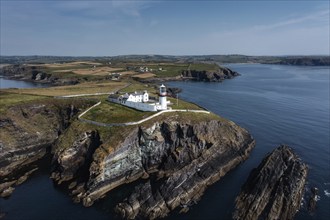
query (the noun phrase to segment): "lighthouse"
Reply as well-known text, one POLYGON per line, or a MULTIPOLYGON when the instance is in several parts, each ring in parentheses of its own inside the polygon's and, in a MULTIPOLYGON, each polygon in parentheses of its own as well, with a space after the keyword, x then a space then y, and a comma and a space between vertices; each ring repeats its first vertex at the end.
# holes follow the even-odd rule
POLYGON ((166 110, 167 108, 166 90, 166 88, 163 84, 160 86, 159 95, 159 103, 161 108, 159 109, 163 110, 166 110))

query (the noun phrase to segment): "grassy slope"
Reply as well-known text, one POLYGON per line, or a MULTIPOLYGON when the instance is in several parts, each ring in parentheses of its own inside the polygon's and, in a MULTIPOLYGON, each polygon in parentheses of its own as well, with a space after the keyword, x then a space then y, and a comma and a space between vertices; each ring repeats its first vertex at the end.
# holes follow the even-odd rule
POLYGON ((74 85, 66 86, 62 86, 43 88, 39 88, 17 89, 7 89, 6 91, 13 93, 26 94, 36 95, 47 96, 56 96, 71 95, 82 94, 103 93, 108 93, 113 92, 119 89, 124 87, 126 84, 125 82, 88 82, 90 83, 85 83, 74 85))
POLYGON ((13 93, 1 90, 0 91, 0 113, 2 114, 6 111, 11 107, 16 105, 21 104, 29 103, 33 101, 45 99, 48 97, 43 97, 36 95, 32 95, 20 94, 19 90, 15 91, 18 93, 13 93))
MULTIPOLYGON (((104 92, 114 92, 121 88, 120 92, 130 92, 147 90, 152 96, 156 96, 157 91, 154 86, 138 83, 127 78, 124 82, 93 82, 70 86, 62 86, 46 88, 18 89, 12 89, 0 90, 0 112, 4 113, 10 107, 27 103, 40 102, 47 100, 46 102, 54 102, 51 97, 55 96, 104 92), (128 83, 132 83, 131 85, 123 89, 128 83)), ((59 139, 57 145, 61 147, 69 147, 81 133, 87 130, 95 129, 100 132, 102 142, 105 150, 112 150, 132 132, 137 126, 115 127, 101 127, 81 122, 76 119, 59 139)), ((131 121, 138 121, 155 113, 148 112, 142 112, 129 108, 115 104, 106 101, 107 95, 95 97, 104 103, 86 114, 84 118, 107 123, 119 123, 131 121)), ((149 69, 152 68, 157 77, 171 77, 180 75, 181 71, 189 69, 204 70, 213 71, 218 67, 213 64, 198 64, 176 63, 150 63, 142 64, 137 62, 135 63, 118 62, 112 64, 113 67, 126 69, 127 66, 147 66, 149 69)), ((178 120, 182 122, 195 122, 203 120, 219 119, 219 117, 212 114, 180 113, 166 113, 142 124, 141 126, 148 126, 155 122, 169 119, 178 120)), ((94 80, 96 76, 87 76, 89 75, 79 76, 71 72, 65 72, 65 70, 72 69, 77 69, 90 68, 90 65, 80 64, 79 65, 67 67, 42 67, 47 73, 47 71, 60 77, 89 77, 94 80), (56 72, 63 69, 63 72, 56 72)), ((176 99, 167 98, 174 104, 170 106, 174 109, 202 109, 191 103, 180 100, 176 106, 176 99)))
POLYGON ((144 118, 151 116, 155 112, 146 112, 140 111, 130 108, 118 104, 107 102, 102 102, 102 104, 94 108, 84 115, 83 118, 99 122, 108 123, 123 123, 127 122, 138 121, 144 118))

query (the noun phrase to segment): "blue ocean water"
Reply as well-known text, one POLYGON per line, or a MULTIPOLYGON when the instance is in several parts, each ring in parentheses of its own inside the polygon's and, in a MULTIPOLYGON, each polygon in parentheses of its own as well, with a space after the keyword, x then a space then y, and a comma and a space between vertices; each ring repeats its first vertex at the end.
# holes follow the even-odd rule
POLYGON ((39 87, 37 88, 45 87, 49 87, 47 86, 49 85, 45 84, 30 82, 14 80, 11 80, 3 78, 0 75, 0 89, 11 88, 32 88, 39 87))
MULTIPOLYGON (((167 219, 230 219, 234 206, 234 201, 251 170, 257 166, 265 155, 280 144, 290 145, 303 160, 309 165, 310 169, 306 188, 315 187, 319 188, 320 196, 315 214, 311 215, 303 209, 298 212, 295 219, 303 220, 308 219, 330 219, 330 197, 324 192, 330 192, 330 150, 329 135, 330 131, 329 106, 329 81, 330 72, 329 67, 305 67, 274 65, 248 64, 233 64, 226 66, 242 74, 241 76, 219 83, 183 82, 172 82, 167 85, 183 88, 183 92, 179 96, 183 99, 194 102, 223 117, 230 119, 248 130, 254 137, 257 143, 248 160, 237 167, 218 182, 208 188, 201 200, 198 204, 191 207, 189 212, 185 214, 170 214, 167 219)), ((54 186, 49 178, 49 170, 47 166, 35 174, 24 184, 18 187, 9 199, 0 199, 0 211, 7 212, 6 219, 114 219, 115 217, 112 211, 116 199, 120 198, 127 190, 125 186, 112 192, 104 199, 92 207, 85 208, 78 204, 73 204, 64 190, 54 186)))
POLYGON ((307 189, 314 186, 320 189, 320 199, 317 204, 317 210, 312 216, 305 211, 301 211, 296 215, 296 219, 330 219, 330 196, 325 192, 330 192, 330 149, 329 138, 330 134, 329 105, 329 82, 330 71, 329 67, 307 67, 276 65, 246 64, 232 64, 226 66, 240 73, 239 77, 219 83, 181 82, 175 82, 168 84, 174 87, 179 87, 184 90, 180 96, 185 100, 194 102, 221 116, 231 120, 248 130, 256 140, 256 146, 252 153, 250 158, 222 180, 217 183, 208 190, 200 203, 181 219, 188 219, 194 216, 208 216, 204 219, 215 219, 215 216, 222 217, 229 219, 232 211, 235 196, 239 193, 240 187, 251 170, 259 164, 264 156, 280 144, 286 144, 292 147, 299 156, 309 165, 310 171, 308 177, 307 189))

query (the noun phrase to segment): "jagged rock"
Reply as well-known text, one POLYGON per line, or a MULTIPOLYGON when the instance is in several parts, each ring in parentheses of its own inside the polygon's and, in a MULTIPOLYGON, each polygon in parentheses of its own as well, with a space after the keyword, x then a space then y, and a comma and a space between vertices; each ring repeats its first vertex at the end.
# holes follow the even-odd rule
POLYGON ((44 80, 48 80, 48 78, 52 75, 42 72, 33 71, 32 74, 32 75, 31 79, 37 81, 44 80))
POLYGON ((0 183, 0 197, 9 197, 13 192, 15 188, 12 186, 16 186, 21 184, 26 181, 31 174, 37 170, 39 169, 37 168, 32 168, 32 169, 26 172, 20 176, 17 176, 17 178, 10 178, 10 180, 7 179, 9 178, 4 178, 0 183))
POLYGON ((282 145, 276 149, 264 159, 260 165, 250 173, 248 180, 244 185, 239 195, 236 199, 236 209, 233 215, 233 219, 244 219, 248 220, 263 219, 292 219, 300 207, 305 185, 308 169, 307 165, 301 161, 299 157, 294 153, 292 149, 287 146, 282 145))
POLYGON ((318 188, 314 187, 312 187, 311 190, 311 195, 309 199, 308 206, 308 210, 311 214, 312 213, 315 211, 316 207, 316 205, 318 198, 319 191, 318 188))
POLYGON ((32 168, 31 170, 27 172, 22 176, 15 182, 15 185, 19 185, 26 181, 32 173, 33 173, 38 170, 37 166, 36 168, 32 168))
MULTIPOLYGON (((88 131, 84 133, 73 143, 71 147, 63 149, 57 151, 53 158, 52 165, 52 171, 51 178, 60 185, 62 182, 72 180, 74 177, 81 176, 88 171, 92 158, 92 156, 95 150, 100 144, 100 137, 97 131, 93 130, 94 131, 88 131), (82 168, 85 167, 85 169, 82 168)), ((71 185, 71 188, 75 187, 71 185)))
POLYGON ((91 177, 87 185, 87 190, 83 196, 83 205, 88 206, 92 205, 94 201, 103 196, 109 191, 122 184, 134 181, 139 178, 150 176, 145 184, 140 185, 126 201, 117 205, 117 211, 126 218, 133 218, 140 216, 147 218, 156 218, 165 216, 176 207, 196 201, 201 197, 207 186, 218 180, 230 170, 246 159, 254 145, 254 141, 247 131, 226 120, 218 121, 214 120, 198 122, 189 124, 178 121, 170 121, 157 122, 147 127, 140 127, 132 131, 115 151, 108 152, 103 156, 97 156, 102 149, 98 148, 94 156, 94 161, 90 169, 91 177))
POLYGON ((1 191, 0 197, 9 197, 13 192, 15 188, 14 188, 10 186, 10 187, 5 188, 3 191, 1 191))
POLYGON ((182 89, 180 88, 172 87, 168 87, 166 88, 167 96, 173 97, 177 97, 177 93, 178 94, 182 92, 182 89))
MULTIPOLYGON (((47 150, 54 142, 62 131, 68 127, 72 118, 78 113, 78 108, 82 107, 84 108, 90 106, 91 103, 84 103, 80 101, 52 100, 51 103, 40 101, 32 103, 18 105, 11 108, 0 116, 0 137, 1 141, 0 162, 0 186, 8 182, 12 184, 9 186, 17 185, 25 181, 28 176, 34 171, 35 167, 31 167, 31 164, 41 158, 46 154, 47 150)), ((0 187, 0 195, 6 188, 0 187)))

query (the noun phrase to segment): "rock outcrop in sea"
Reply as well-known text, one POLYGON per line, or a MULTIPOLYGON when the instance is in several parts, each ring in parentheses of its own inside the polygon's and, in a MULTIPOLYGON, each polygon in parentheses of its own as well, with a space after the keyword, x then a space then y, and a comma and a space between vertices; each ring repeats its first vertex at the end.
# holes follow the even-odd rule
POLYGON ((236 199, 236 209, 233 215, 233 219, 244 219, 248 220, 267 219, 284 219, 288 220, 293 219, 294 216, 300 208, 303 196, 308 169, 307 165, 296 155, 290 147, 283 145, 277 148, 264 159, 258 167, 251 172, 239 195, 236 199))

